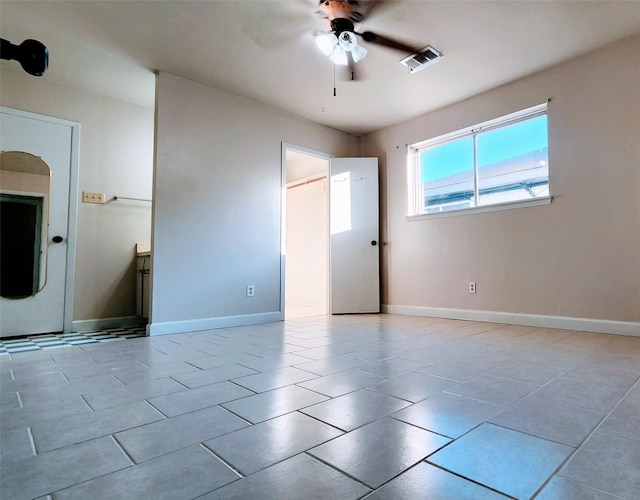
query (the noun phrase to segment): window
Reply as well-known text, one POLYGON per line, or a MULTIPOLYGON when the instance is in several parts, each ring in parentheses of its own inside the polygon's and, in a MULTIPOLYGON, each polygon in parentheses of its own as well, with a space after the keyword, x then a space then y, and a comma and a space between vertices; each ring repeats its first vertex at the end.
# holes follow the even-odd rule
POLYGON ((547 125, 547 105, 545 104, 410 146, 409 150, 410 186, 410 215, 429 214, 494 205, 511 208, 505 204, 535 200, 549 202, 548 146, 547 125))

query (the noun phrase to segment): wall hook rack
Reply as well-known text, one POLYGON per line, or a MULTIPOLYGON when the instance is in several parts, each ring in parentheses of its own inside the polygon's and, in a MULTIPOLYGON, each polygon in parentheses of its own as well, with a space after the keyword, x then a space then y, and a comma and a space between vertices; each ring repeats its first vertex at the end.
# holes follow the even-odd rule
POLYGON ((132 201, 136 201, 152 203, 152 199, 146 199, 130 197, 116 196, 115 195, 109 200, 111 201, 126 200, 132 201))

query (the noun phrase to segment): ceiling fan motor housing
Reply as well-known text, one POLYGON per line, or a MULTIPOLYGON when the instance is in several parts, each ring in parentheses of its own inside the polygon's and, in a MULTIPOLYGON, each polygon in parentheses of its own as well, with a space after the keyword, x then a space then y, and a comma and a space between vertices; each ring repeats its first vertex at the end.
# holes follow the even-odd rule
POLYGON ((320 9, 317 13, 322 18, 331 22, 338 19, 349 20, 353 22, 359 22, 363 19, 363 15, 355 9, 359 6, 358 0, 320 0, 320 9))
POLYGON ((336 18, 331 21, 331 30, 338 36, 343 32, 347 31, 352 33, 354 30, 354 24, 349 19, 343 18, 336 18))

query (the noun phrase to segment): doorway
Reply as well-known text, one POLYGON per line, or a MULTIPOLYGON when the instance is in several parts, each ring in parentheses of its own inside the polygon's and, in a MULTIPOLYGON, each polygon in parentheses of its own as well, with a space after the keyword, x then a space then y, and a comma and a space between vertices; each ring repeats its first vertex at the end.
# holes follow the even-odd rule
POLYGON ((285 268, 284 305, 284 318, 290 319, 326 315, 329 311, 329 290, 328 193, 327 177, 329 172, 329 161, 330 155, 283 143, 283 152, 285 195, 285 207, 283 221, 285 240, 284 264, 285 268))

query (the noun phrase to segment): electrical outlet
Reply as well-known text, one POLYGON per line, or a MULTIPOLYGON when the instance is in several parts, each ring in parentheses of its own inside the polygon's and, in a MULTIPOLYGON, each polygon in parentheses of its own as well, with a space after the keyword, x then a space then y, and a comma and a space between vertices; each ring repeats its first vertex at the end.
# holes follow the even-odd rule
POLYGON ((105 204, 105 193, 87 192, 83 191, 82 194, 82 203, 105 204))
POLYGON ((470 281, 469 284, 469 293, 474 294, 476 293, 476 282, 474 281, 470 281))
POLYGON ((249 297, 253 297, 255 294, 255 286, 253 285, 247 285, 246 290, 246 296, 249 297))

